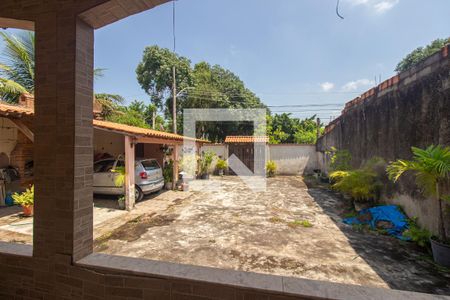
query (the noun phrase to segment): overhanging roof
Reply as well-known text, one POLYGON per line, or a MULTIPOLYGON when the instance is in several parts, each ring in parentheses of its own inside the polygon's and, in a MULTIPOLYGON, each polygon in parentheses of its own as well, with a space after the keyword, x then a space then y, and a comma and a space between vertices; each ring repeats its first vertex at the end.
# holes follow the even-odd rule
MULTIPOLYGON (((185 137, 181 135, 156 130, 126 125, 112 122, 96 120, 94 118, 93 123, 94 128, 110 131, 138 138, 154 138, 159 139, 162 141, 174 141, 181 142, 185 139, 190 140, 195 140, 192 138, 185 137)), ((23 116, 34 116, 34 110, 23 106, 9 104, 4 102, 0 102, 0 116, 5 117, 15 118, 19 118, 23 116)), ((205 143, 210 143, 207 140, 195 139, 196 142, 205 143)))
POLYGON ((225 139, 225 143, 267 143, 269 139, 268 138, 267 136, 227 136, 225 139))

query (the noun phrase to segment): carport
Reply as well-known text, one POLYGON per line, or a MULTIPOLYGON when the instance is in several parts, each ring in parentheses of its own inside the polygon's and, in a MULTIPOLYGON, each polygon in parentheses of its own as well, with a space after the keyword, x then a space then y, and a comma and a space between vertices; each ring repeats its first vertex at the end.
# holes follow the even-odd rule
MULTIPOLYGON (((136 156, 156 158, 162 167, 164 154, 162 150, 166 147, 172 148, 173 171, 174 177, 172 181, 174 189, 178 179, 179 161, 181 149, 185 137, 176 134, 159 131, 99 120, 94 120, 94 143, 95 151, 103 151, 107 150, 111 154, 116 155, 125 153, 125 203, 127 211, 133 209, 135 202, 135 187, 134 168, 136 156)), ((198 152, 202 144, 208 141, 200 140, 196 140, 196 151, 198 152)), ((191 139, 186 137, 186 139, 193 140, 191 139)))
MULTIPOLYGON (((115 156, 125 153, 125 202, 127 211, 133 209, 135 202, 135 187, 134 168, 136 155, 143 157, 149 157, 157 159, 161 166, 163 166, 164 152, 165 148, 172 148, 173 172, 174 176, 173 183, 173 189, 178 179, 179 161, 181 149, 185 138, 181 135, 105 121, 93 119, 94 135, 94 152, 103 152, 115 156)), ((0 117, 10 120, 18 130, 28 138, 31 143, 34 141, 33 126, 34 112, 34 101, 29 101, 28 105, 24 102, 20 101, 21 105, 11 105, 0 101, 0 117)), ((203 140, 195 140, 197 154, 203 144, 208 141, 203 140)), ((86 155, 92 156, 93 153, 86 153, 86 155)), ((32 96, 27 98, 34 100, 32 96)), ((21 96, 21 100, 26 98, 21 96)), ((186 137, 187 140, 193 140, 186 137)), ((21 147, 19 144, 15 147, 21 147)))

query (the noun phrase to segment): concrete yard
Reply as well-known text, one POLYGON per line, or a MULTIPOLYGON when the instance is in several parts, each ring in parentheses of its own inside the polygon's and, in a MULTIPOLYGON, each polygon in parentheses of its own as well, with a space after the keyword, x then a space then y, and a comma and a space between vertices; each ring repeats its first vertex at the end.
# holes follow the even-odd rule
POLYGON ((343 201, 326 190, 308 189, 301 177, 281 177, 269 178, 266 192, 252 193, 238 177, 215 177, 208 181, 195 181, 192 186, 198 191, 163 193, 150 201, 158 205, 170 195, 169 205, 163 210, 153 210, 97 239, 95 248, 98 252, 188 264, 275 274, 345 283, 441 294, 450 294, 450 274, 439 270, 412 244, 374 233, 361 233, 342 223, 343 201))
MULTIPOLYGON (((280 176, 268 179, 267 191, 254 193, 237 177, 227 176, 192 182, 190 192, 164 192, 150 196, 138 204, 132 212, 117 210, 115 198, 95 200, 94 223, 95 251, 104 253, 188 264, 275 274, 344 283, 450 295, 450 273, 435 266, 427 255, 412 244, 372 232, 360 232, 341 222, 345 206, 340 198, 325 189, 307 187, 301 177, 289 176, 280 176)), ((0 209, 0 240, 31 243, 32 219, 21 219, 17 208, 0 209)))

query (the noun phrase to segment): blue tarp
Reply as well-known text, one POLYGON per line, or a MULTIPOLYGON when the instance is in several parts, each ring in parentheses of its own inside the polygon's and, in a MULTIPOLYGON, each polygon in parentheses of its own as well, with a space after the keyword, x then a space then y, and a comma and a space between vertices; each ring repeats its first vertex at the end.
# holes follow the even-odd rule
POLYGON ((360 211, 358 216, 344 219, 343 222, 350 225, 357 224, 368 224, 373 230, 377 228, 377 223, 380 221, 384 221, 392 223, 392 228, 386 229, 387 233, 395 237, 403 240, 407 240, 409 238, 403 237, 402 232, 409 228, 408 227, 407 217, 402 213, 398 206, 392 205, 388 205, 384 206, 380 206, 364 209, 360 211))

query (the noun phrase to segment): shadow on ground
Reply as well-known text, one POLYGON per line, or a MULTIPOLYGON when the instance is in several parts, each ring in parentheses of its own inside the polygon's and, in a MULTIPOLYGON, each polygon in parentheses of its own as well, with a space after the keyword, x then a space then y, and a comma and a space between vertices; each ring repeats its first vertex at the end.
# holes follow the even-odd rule
POLYGON ((390 288, 395 289, 437 294, 450 295, 450 272, 435 265, 427 252, 410 242, 403 241, 371 231, 361 231, 343 223, 342 218, 348 206, 344 200, 341 200, 339 196, 323 187, 310 185, 308 193, 323 210, 336 224, 347 238, 349 243, 361 258, 388 284, 390 288))

